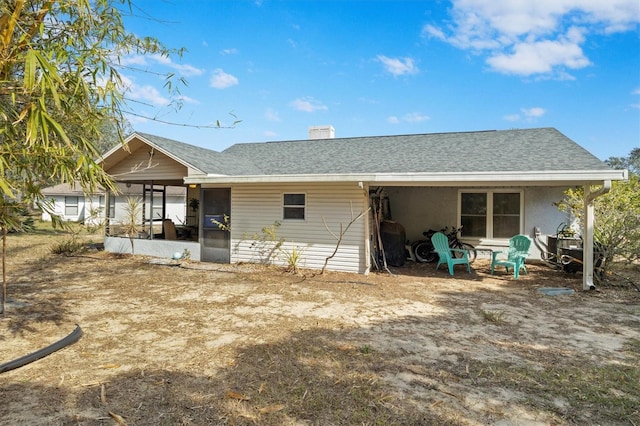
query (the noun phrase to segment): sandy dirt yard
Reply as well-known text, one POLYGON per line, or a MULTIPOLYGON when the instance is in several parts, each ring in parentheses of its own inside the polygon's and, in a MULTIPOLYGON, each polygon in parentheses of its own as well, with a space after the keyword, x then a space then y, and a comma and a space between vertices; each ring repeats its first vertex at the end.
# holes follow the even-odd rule
POLYGON ((492 277, 487 260, 477 259, 470 275, 461 266, 451 278, 445 270, 435 271, 435 264, 412 264, 392 269, 393 274, 287 273, 278 268, 249 265, 219 265, 190 262, 161 264, 144 257, 122 257, 96 251, 73 257, 51 254, 44 241, 15 238, 10 242, 7 269, 9 303, 0 323, 0 363, 5 363, 55 342, 80 326, 84 334, 78 342, 34 362, 0 374, 0 425, 410 425, 441 424, 464 425, 640 425, 640 294, 632 285, 618 284, 583 293, 580 278, 534 263, 518 281, 501 271, 492 277), (539 287, 567 287, 577 290, 573 295, 548 296, 538 292, 539 287))

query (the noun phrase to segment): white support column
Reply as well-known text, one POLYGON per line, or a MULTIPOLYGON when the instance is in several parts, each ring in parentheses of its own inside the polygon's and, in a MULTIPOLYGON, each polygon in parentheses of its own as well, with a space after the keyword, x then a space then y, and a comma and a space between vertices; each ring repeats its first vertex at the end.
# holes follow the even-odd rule
POLYGON ((595 289, 595 286, 593 278, 593 254, 594 232, 594 204, 591 198, 590 185, 584 185, 584 200, 583 223, 584 227, 583 244, 583 290, 590 290, 595 289))
POLYGON ((605 194, 611 190, 611 181, 604 181, 599 189, 595 191, 591 192, 591 185, 584 185, 584 199, 583 222, 584 227, 583 244, 583 290, 590 290, 595 289, 595 285, 593 277, 594 263, 594 229, 595 217, 594 200, 599 196, 605 194))

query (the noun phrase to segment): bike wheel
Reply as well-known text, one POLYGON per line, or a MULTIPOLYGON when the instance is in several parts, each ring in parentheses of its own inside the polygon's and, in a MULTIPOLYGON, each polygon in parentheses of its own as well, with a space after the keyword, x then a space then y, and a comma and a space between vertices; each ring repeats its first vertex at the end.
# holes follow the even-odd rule
POLYGON ((439 256, 433 250, 433 245, 429 242, 425 241, 416 245, 414 250, 414 254, 416 258, 419 262, 428 263, 435 262, 439 256))
MULTIPOLYGON (((468 254, 469 262, 472 263, 474 262, 477 256, 477 252, 474 246, 470 244, 461 242, 454 247, 453 248, 459 249, 463 249, 468 251, 468 254)), ((459 258, 463 256, 462 252, 453 251, 453 256, 457 258, 459 258)))

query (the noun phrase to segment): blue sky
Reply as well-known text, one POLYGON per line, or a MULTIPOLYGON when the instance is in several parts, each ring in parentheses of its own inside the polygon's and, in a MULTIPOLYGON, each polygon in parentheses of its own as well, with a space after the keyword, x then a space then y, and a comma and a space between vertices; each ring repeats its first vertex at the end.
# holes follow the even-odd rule
POLYGON ((337 137, 467 131, 553 126, 603 160, 612 156, 627 156, 634 147, 640 147, 640 2, 636 0, 473 0, 434 1, 298 0, 134 0, 133 14, 126 13, 125 27, 139 36, 154 36, 171 48, 187 48, 182 57, 165 58, 128 56, 121 71, 128 88, 130 120, 135 129, 220 151, 235 143, 306 139, 309 126, 333 125, 337 137), (181 109, 174 108, 161 76, 171 71, 189 83, 180 89, 181 109), (212 128, 217 121, 228 127, 236 118, 242 121, 229 130, 212 128))

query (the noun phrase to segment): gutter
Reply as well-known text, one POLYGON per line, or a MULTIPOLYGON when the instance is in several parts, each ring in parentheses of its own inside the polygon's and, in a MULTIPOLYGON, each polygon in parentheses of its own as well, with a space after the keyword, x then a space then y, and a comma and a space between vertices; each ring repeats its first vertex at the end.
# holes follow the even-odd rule
POLYGON ((472 183, 493 184, 516 183, 520 185, 533 184, 546 184, 550 183, 562 185, 591 184, 595 185, 603 181, 622 180, 626 179, 626 171, 614 170, 578 170, 576 171, 520 171, 498 172, 449 172, 357 173, 313 174, 284 174, 262 175, 221 175, 213 174, 188 176, 184 178, 184 184, 222 184, 245 183, 286 183, 367 182, 381 185, 394 183, 416 185, 426 184, 433 185, 464 184, 468 185, 472 183))

